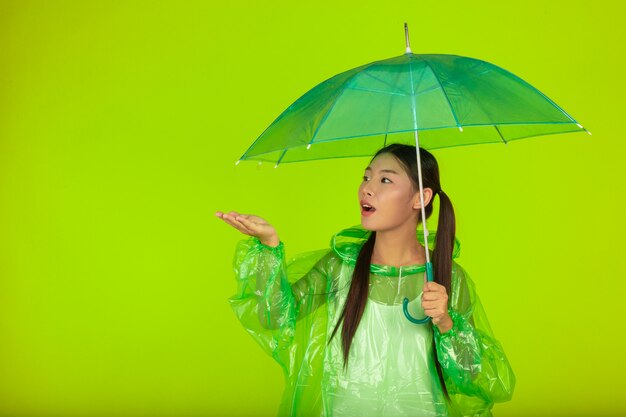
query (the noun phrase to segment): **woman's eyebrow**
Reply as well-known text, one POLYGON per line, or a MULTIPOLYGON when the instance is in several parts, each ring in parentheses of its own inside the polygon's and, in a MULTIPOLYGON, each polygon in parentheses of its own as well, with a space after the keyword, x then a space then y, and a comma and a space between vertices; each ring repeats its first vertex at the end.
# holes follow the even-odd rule
MULTIPOLYGON (((392 173, 398 175, 400 175, 395 170, 389 169, 382 169, 378 172, 385 173, 392 173)), ((368 167, 364 170, 366 171, 370 170, 371 172, 372 168, 370 167, 368 167)))

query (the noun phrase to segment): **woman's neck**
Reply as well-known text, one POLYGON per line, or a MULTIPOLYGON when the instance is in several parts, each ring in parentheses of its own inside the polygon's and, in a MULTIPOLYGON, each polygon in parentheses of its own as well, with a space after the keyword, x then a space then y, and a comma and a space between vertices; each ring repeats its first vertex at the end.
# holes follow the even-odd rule
POLYGON ((417 240, 415 227, 404 227, 395 229, 377 232, 371 263, 375 264, 397 266, 395 267, 417 264, 425 264, 425 259, 424 246, 417 240))

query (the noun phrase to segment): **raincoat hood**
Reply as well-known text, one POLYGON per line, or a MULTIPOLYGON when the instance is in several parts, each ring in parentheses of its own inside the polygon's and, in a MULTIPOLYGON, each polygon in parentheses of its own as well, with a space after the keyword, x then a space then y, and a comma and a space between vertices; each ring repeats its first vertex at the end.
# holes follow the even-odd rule
MULTIPOLYGON (((331 237, 330 246, 337 255, 342 258, 344 262, 354 266, 358 257, 362 245, 366 242, 372 231, 363 228, 361 225, 356 225, 340 231, 331 237)), ((398 268, 392 266, 372 264, 371 266, 372 272, 382 272, 395 273, 398 268)), ((431 254, 432 255, 436 234, 436 230, 428 230, 428 247, 431 254)), ((455 236, 452 258, 455 259, 460 256, 460 241, 455 236)), ((416 229, 416 236, 419 242, 424 245, 423 229, 416 229)), ((425 269, 425 265, 413 265, 402 268, 419 269, 425 269)))

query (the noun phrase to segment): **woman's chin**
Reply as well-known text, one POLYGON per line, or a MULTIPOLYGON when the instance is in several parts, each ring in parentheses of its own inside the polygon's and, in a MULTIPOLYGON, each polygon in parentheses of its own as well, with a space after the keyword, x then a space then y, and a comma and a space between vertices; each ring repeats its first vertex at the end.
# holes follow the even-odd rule
POLYGON ((364 229, 372 231, 375 231, 376 229, 374 225, 368 218, 363 218, 362 216, 361 221, 361 225, 364 229))

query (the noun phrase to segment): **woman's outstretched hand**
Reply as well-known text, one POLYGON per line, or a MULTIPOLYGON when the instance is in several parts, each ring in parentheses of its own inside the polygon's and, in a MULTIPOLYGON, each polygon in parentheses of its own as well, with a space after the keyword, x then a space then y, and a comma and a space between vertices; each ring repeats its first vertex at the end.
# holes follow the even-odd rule
POLYGON ((241 214, 234 211, 228 213, 224 213, 219 211, 214 214, 241 232, 247 235, 256 237, 265 245, 275 247, 279 245, 280 241, 278 236, 273 226, 272 226, 261 217, 249 214, 241 214))

